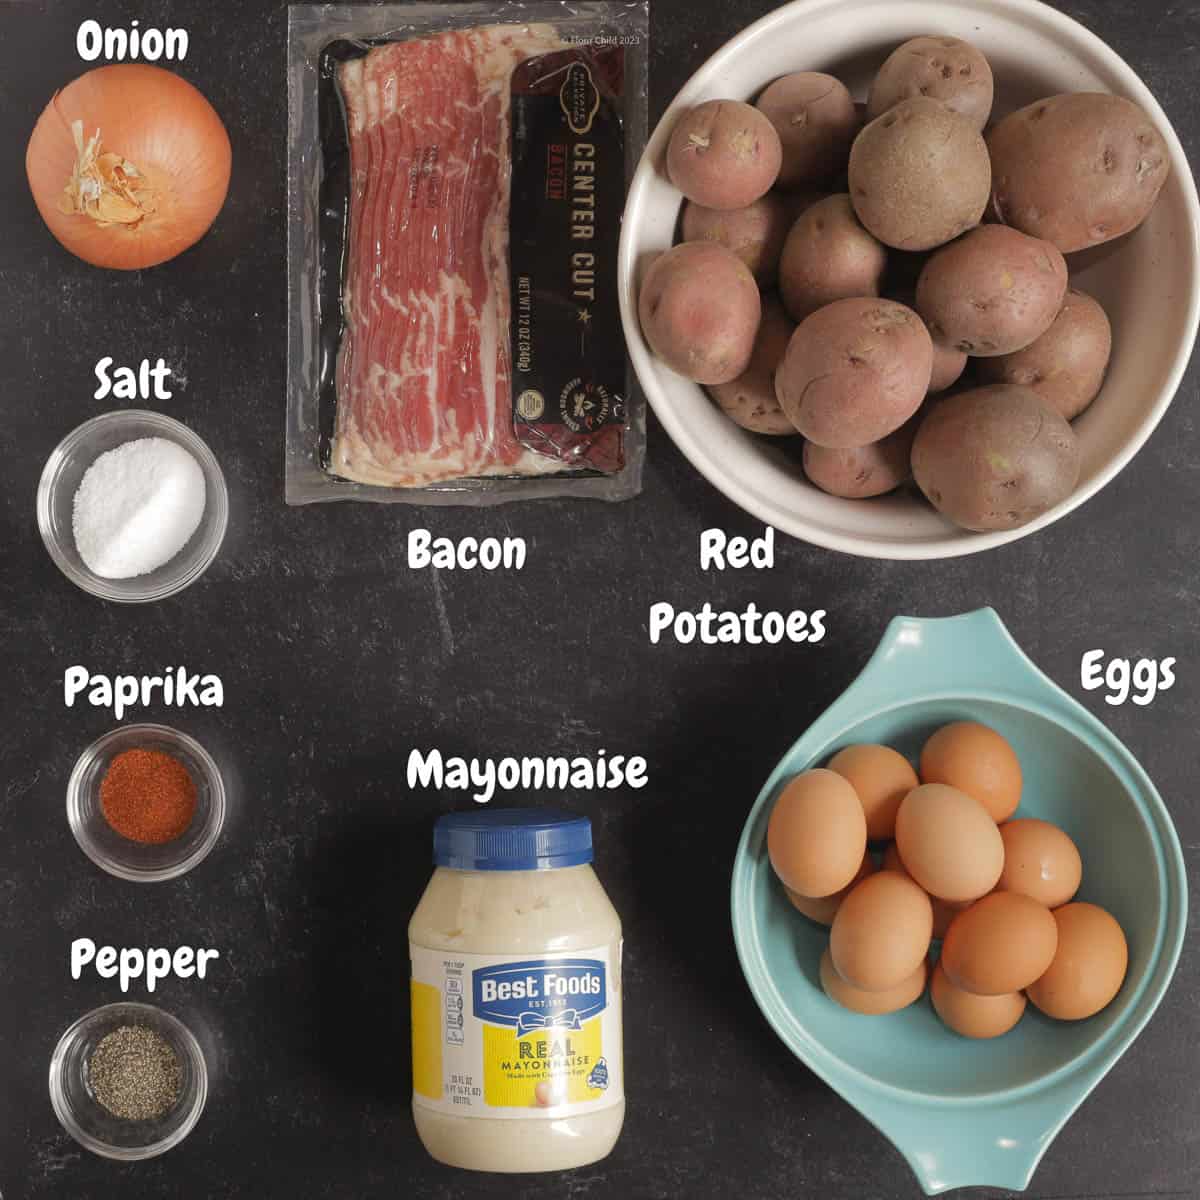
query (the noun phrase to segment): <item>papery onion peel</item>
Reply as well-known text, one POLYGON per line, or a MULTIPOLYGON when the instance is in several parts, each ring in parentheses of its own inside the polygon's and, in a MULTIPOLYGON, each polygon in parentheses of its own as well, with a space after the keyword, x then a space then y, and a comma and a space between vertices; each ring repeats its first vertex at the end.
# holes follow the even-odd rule
POLYGON ((170 71, 140 63, 99 67, 86 73, 54 95, 36 124, 27 147, 26 169, 33 198, 46 225, 62 245, 85 261, 103 267, 130 270, 152 266, 171 259, 198 241, 213 223, 225 200, 231 171, 231 149, 226 129, 208 101, 194 86, 170 71))

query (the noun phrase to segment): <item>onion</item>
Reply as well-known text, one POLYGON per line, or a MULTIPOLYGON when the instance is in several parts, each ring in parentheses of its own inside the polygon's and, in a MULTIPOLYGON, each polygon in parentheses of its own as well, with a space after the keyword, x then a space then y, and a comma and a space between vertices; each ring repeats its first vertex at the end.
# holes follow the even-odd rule
POLYGON ((83 260, 102 267, 129 270, 156 265, 174 257, 198 241, 213 223, 225 199, 231 171, 231 149, 225 126, 205 97, 191 84, 167 70, 143 64, 121 64, 92 69, 55 94, 37 122, 27 148, 26 167, 33 198, 46 225, 62 245, 83 260))

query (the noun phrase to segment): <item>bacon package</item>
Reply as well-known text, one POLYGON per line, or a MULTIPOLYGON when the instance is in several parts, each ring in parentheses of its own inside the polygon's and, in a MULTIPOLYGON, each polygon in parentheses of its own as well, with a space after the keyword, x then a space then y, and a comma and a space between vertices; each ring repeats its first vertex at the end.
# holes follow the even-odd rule
POLYGON ((619 315, 616 259, 626 183, 645 140, 645 4, 542 4, 289 8, 289 263, 291 290, 286 498, 290 504, 337 499, 477 504, 554 495, 625 499, 639 491, 645 441, 643 411, 632 399, 619 315))

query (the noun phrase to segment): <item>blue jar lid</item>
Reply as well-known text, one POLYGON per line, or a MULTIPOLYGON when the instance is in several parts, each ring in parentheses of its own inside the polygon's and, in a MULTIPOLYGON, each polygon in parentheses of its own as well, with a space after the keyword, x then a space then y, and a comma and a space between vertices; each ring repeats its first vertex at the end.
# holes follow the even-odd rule
POLYGON ((554 869, 588 864, 593 861, 590 819, 558 811, 523 808, 485 809, 447 814, 438 818, 434 830, 434 861, 437 866, 461 870, 489 871, 554 869))

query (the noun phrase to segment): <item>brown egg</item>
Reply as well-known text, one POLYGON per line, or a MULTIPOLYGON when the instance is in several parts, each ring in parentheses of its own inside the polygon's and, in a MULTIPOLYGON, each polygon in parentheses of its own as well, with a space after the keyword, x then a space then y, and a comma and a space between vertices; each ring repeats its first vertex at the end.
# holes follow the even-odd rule
MULTIPOLYGON (((933 916, 933 938, 938 939, 944 938, 950 924, 956 915, 967 907, 972 902, 950 902, 931 896, 930 898, 933 916)), ((893 870, 911 878, 900 857, 897 847, 893 841, 883 852, 882 870, 893 870)))
POLYGON ((1058 939, 1058 933, 1054 915, 1039 903, 1019 893, 997 892, 983 898, 954 918, 944 940, 940 962, 950 982, 959 988, 978 995, 993 996, 1020 991, 1039 979, 1054 960, 1058 939))
POLYGON ((848 1010, 867 1015, 880 1015, 897 1011, 910 1005, 922 995, 925 987, 928 966, 923 960, 912 973, 896 987, 883 991, 866 991, 853 987, 838 975, 833 965, 830 951, 827 947, 820 961, 820 978, 823 989, 830 998, 848 1010))
POLYGON ((1023 818, 1005 823, 1000 830, 1005 849, 1005 864, 997 888, 1001 890, 1024 894, 1053 909, 1070 901, 1080 886, 1082 874, 1082 864, 1079 852, 1071 838, 1059 828, 1047 822, 1030 818, 1023 818))
POLYGON ((836 913, 831 929, 830 950, 834 967, 844 981, 864 991, 879 992, 897 988, 912 975, 927 954, 932 936, 932 912, 928 896, 911 880, 893 871, 882 871, 868 877, 851 890, 836 913))
POLYGON ((925 784, 911 791, 901 804, 896 823, 896 845, 911 878, 932 895, 945 900, 959 902, 975 900, 991 891, 1000 877, 1004 859, 1003 843, 997 826, 983 805, 956 788, 941 784, 925 784))
POLYGON ((813 769, 793 777, 777 799, 769 820, 767 839, 769 857, 776 874, 787 888, 808 898, 828 897, 846 887, 859 871, 866 848, 866 824, 863 809, 855 790, 842 776, 825 769, 813 769))
POLYGON ((843 748, 828 762, 828 768, 845 777, 858 794, 866 816, 868 839, 878 841, 891 839, 894 835, 896 813, 905 795, 919 783, 915 770, 901 754, 886 746, 874 744, 857 744, 843 748))
POLYGON ((864 853, 859 871, 847 887, 830 896, 818 898, 809 898, 784 887, 785 892, 795 908, 805 916, 820 924, 830 926, 843 899, 856 884, 876 870, 874 862, 868 853, 864 853))
POLYGON ((1106 1007, 1120 990, 1128 967, 1128 947, 1120 924, 1105 910, 1091 903, 1073 902, 1053 911, 1058 933, 1057 951, 1047 971, 1027 989, 1029 1000, 1046 1015, 1061 1020, 1077 1020, 1089 1017, 1106 1007))
POLYGON ((1026 996, 1020 992, 997 995, 977 995, 955 987, 949 980, 940 962, 933 969, 930 984, 930 994, 934 1008, 942 1022, 955 1032, 965 1037, 977 1039, 989 1039, 1003 1035, 1018 1023, 1026 1008, 1026 996))
POLYGON ((1000 734, 986 726, 975 722, 955 722, 939 728, 925 743, 920 756, 920 775, 922 782, 947 784, 968 794, 981 803, 997 823, 1007 820, 1017 809, 1021 797, 1022 779, 1020 764, 1011 746, 1000 734))

